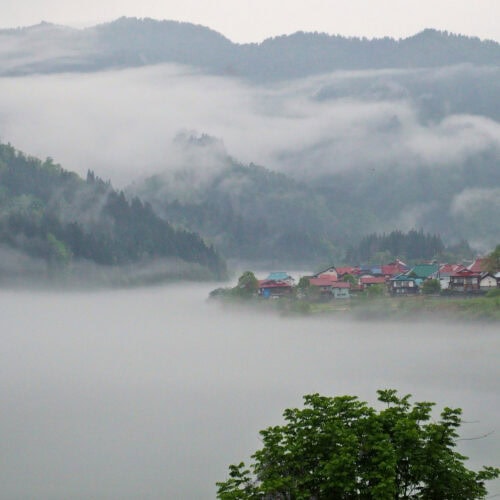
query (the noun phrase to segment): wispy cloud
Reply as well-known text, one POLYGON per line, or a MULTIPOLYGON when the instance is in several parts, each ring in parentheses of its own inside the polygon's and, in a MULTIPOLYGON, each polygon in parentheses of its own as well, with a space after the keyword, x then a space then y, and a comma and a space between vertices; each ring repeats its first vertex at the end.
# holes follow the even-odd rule
MULTIPOLYGON (((192 160, 187 149, 183 152, 173 141, 181 130, 194 130, 197 134, 206 133, 221 140, 230 155, 246 163, 253 162, 294 175, 313 177, 347 169, 384 168, 389 165, 404 169, 416 165, 439 166, 457 164, 486 151, 500 154, 500 124, 493 119, 477 115, 453 113, 432 120, 422 121, 418 102, 401 91, 401 72, 374 72, 338 73, 266 87, 252 86, 235 79, 203 75, 189 68, 162 65, 153 67, 91 74, 74 74, 0 79, 0 138, 30 153, 42 157, 51 156, 66 167, 84 174, 89 168, 119 184, 125 184, 145 174, 176 169, 192 160), (323 88, 340 83, 365 88, 393 88, 388 94, 357 92, 326 99, 316 98, 323 88)), ((194 160, 206 171, 210 171, 214 158, 194 160)), ((461 76, 460 69, 452 69, 452 78, 461 76)), ((425 78, 417 72, 407 73, 415 79, 425 78)), ((472 72, 472 68, 462 68, 462 72, 472 72)))

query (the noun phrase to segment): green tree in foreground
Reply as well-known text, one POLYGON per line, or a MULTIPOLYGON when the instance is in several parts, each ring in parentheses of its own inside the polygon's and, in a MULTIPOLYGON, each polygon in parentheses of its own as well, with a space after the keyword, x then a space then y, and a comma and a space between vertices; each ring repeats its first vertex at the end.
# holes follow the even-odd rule
POLYGON ((263 499, 268 500, 357 499, 396 499, 463 500, 484 498, 487 493, 485 481, 498 477, 500 469, 485 466, 479 473, 468 469, 464 465, 466 458, 456 451, 457 430, 462 422, 460 409, 444 408, 438 421, 431 420, 432 402, 409 403, 410 396, 398 397, 396 390, 380 390, 378 399, 387 406, 379 411, 351 396, 325 397, 316 394, 304 396, 305 405, 304 409, 286 409, 283 413, 286 424, 267 428, 260 433, 264 447, 253 455, 254 462, 249 469, 244 463, 229 466, 229 480, 217 483, 219 499, 226 500, 263 499))

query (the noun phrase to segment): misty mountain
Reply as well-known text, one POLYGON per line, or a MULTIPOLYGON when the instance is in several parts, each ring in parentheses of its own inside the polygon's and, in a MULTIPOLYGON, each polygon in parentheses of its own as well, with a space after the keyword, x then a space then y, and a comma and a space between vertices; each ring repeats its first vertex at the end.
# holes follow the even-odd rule
POLYGON ((162 218, 199 233, 212 242, 225 257, 240 260, 267 263, 299 263, 328 261, 333 258, 334 248, 328 232, 331 215, 323 201, 303 183, 298 182, 286 175, 253 164, 245 165, 230 157, 226 152, 221 141, 207 135, 195 136, 181 133, 176 139, 176 146, 188 153, 187 165, 181 166, 176 170, 160 173, 134 183, 126 190, 129 194, 147 200, 162 218), (211 159, 208 166, 203 164, 207 157, 211 159))
POLYGON ((41 156, 58 156, 84 176, 89 167, 124 187, 135 179, 128 192, 149 202, 158 216, 190 231, 199 232, 226 257, 275 262, 331 261, 369 234, 416 229, 441 235, 446 246, 467 239, 477 251, 491 251, 500 231, 500 46, 496 43, 429 30, 403 40, 372 40, 303 33, 269 39, 260 44, 237 45, 208 28, 185 23, 124 18, 81 31, 43 23, 34 27, 0 31, 0 134, 6 139, 41 156), (207 133, 181 136, 186 129, 207 133))
POLYGON ((4 30, 0 30, 0 75, 14 75, 76 71, 80 72, 142 66, 163 63, 174 63, 194 67, 212 74, 238 76, 258 83, 298 78, 341 70, 357 70, 399 68, 443 67, 468 63, 481 66, 497 66, 500 62, 500 44, 429 29, 408 38, 399 40, 388 38, 379 39, 349 38, 318 33, 299 32, 267 39, 259 44, 236 44, 211 29, 189 23, 130 18, 121 18, 116 21, 81 30, 43 23, 32 27, 4 30))
POLYGON ((468 239, 479 248, 494 246, 497 240, 500 209, 497 199, 500 183, 500 173, 497 154, 484 155, 458 166, 431 168, 422 165, 403 170, 394 166, 379 170, 370 169, 362 173, 358 169, 346 170, 319 177, 305 177, 299 181, 283 173, 278 173, 254 164, 244 165, 228 155, 220 141, 205 135, 197 136, 181 135, 175 142, 187 153, 187 164, 146 178, 131 185, 127 192, 148 201, 160 216, 190 230, 198 232, 211 241, 225 257, 265 263, 309 265, 343 260, 349 246, 357 244, 366 234, 388 232, 396 228, 405 231, 422 228, 433 234, 440 234, 448 247, 468 239))
POLYGON ((137 198, 128 201, 122 192, 115 191, 109 182, 105 182, 89 172, 85 181, 74 173, 62 169, 49 158, 44 162, 15 150, 12 146, 0 144, 0 248, 2 252, 2 262, 0 268, 0 280, 18 279, 24 274, 24 278, 70 277, 83 269, 82 263, 99 268, 101 274, 106 274, 105 268, 129 266, 129 272, 138 264, 144 279, 160 279, 169 275, 177 277, 190 276, 186 270, 190 263, 198 278, 222 276, 225 270, 224 263, 213 248, 207 246, 197 234, 173 227, 154 213, 149 205, 143 203, 137 198), (153 263, 155 276, 147 277, 143 267, 153 263), (169 260, 174 269, 162 268, 161 262, 169 260), (15 261, 22 264, 16 272, 15 261), (33 261, 28 267, 29 256, 33 261))

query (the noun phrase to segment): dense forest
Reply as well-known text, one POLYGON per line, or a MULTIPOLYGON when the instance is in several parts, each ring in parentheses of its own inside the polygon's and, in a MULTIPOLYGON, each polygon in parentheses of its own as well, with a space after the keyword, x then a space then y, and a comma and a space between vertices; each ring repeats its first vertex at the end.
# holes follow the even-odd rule
POLYGON ((17 151, 10 145, 0 144, 0 244, 5 253, 0 271, 0 276, 7 280, 13 269, 5 255, 12 257, 13 252, 30 257, 43 266, 23 266, 21 273, 29 274, 26 278, 67 276, 81 268, 77 265, 83 262, 96 264, 102 269, 152 262, 164 259, 172 259, 178 262, 169 270, 155 267, 156 278, 160 279, 164 274, 190 277, 185 264, 190 263, 197 278, 221 276, 225 274, 225 264, 213 248, 206 245, 197 234, 181 229, 177 229, 156 215, 150 205, 135 198, 130 201, 126 199, 124 193, 115 191, 109 182, 105 182, 90 171, 85 181, 74 173, 63 169, 49 158, 44 162, 17 151), (35 276, 29 276, 31 270, 35 276))
POLYGON ((454 253, 453 257, 469 257, 473 254, 467 242, 462 242, 454 247, 446 249, 444 244, 440 236, 413 229, 405 233, 399 230, 391 232, 387 234, 380 234, 374 233, 362 238, 358 245, 347 250, 346 260, 351 262, 376 263, 387 262, 395 258, 398 258, 413 262, 423 259, 428 260, 444 256, 446 251, 454 253))
MULTIPOLYGON (((340 172, 319 178, 296 180, 288 175, 251 164, 245 166, 226 154, 217 156, 219 169, 210 173, 195 162, 176 171, 164 172, 134 183, 127 190, 128 194, 148 201, 160 216, 199 233, 210 240, 225 257, 273 265, 299 265, 320 266, 331 262, 357 264, 399 257, 410 260, 438 258, 448 260, 473 258, 474 252, 467 242, 470 237, 496 238, 498 222, 496 215, 497 205, 486 198, 475 202, 474 206, 455 213, 450 209, 456 197, 464 188, 481 190, 500 183, 500 176, 494 156, 482 158, 481 162, 433 169, 422 166, 403 171, 393 168, 361 176, 357 170, 340 172), (405 217, 416 207, 425 206, 424 216, 416 228, 416 217, 405 217)), ((186 147, 199 151, 190 158, 209 156, 216 139, 204 135, 197 138, 185 137, 186 147)))
POLYGON ((194 189, 181 200, 174 184, 168 183, 171 179, 156 175, 130 187, 130 192, 145 198, 161 216, 200 233, 214 243, 224 257, 247 261, 280 264, 312 263, 332 259, 336 254, 331 238, 327 235, 331 215, 322 202, 303 183, 299 183, 286 176, 255 165, 243 165, 237 162, 230 162, 221 172, 208 180, 203 189, 194 189))

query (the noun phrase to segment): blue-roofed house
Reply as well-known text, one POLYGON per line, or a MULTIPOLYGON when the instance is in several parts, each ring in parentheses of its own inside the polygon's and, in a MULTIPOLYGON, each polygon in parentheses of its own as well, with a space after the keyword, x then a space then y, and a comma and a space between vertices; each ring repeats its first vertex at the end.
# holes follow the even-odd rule
POLYGON ((295 281, 293 277, 286 272, 278 271, 280 272, 272 272, 266 277, 266 281, 283 282, 288 284, 293 285, 295 281))

